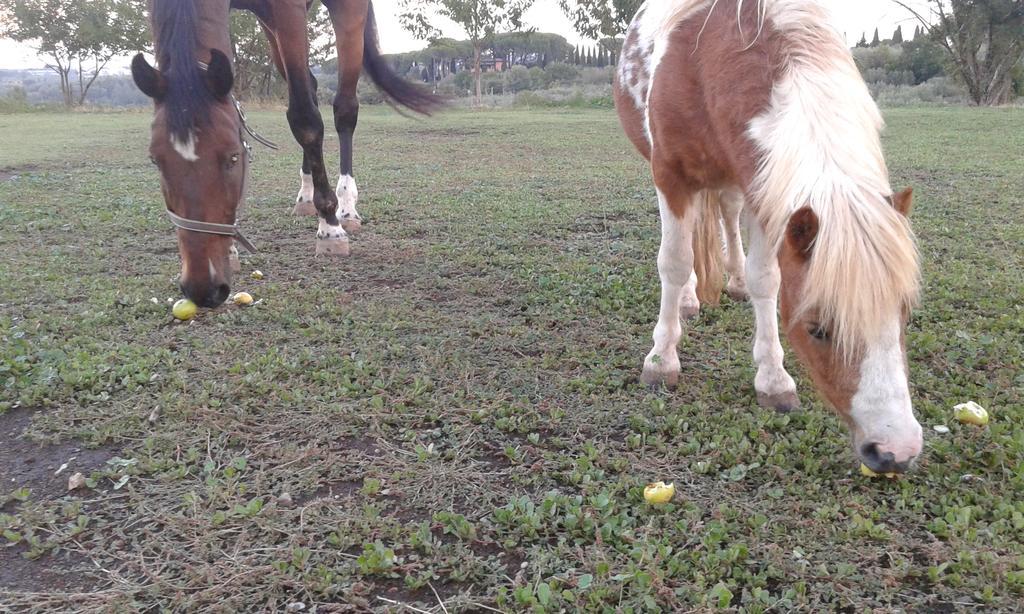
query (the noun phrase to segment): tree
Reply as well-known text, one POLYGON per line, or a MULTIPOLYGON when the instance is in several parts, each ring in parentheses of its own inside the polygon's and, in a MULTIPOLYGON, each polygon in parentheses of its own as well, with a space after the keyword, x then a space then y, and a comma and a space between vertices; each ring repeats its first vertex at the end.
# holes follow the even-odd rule
POLYGON ((543 67, 549 61, 563 61, 566 57, 571 55, 571 49, 564 37, 555 34, 528 31, 524 32, 512 32, 497 34, 490 40, 490 46, 496 57, 505 57, 509 65, 520 65, 529 66, 538 65, 543 67))
POLYGON ((642 4, 644 0, 559 0, 559 4, 565 14, 572 22, 575 29, 581 36, 591 39, 597 39, 601 37, 618 37, 624 34, 634 16, 642 4))
POLYGON ((914 83, 919 84, 943 74, 944 52, 942 47, 936 42, 924 36, 922 36, 912 41, 905 41, 903 45, 903 52, 900 56, 901 69, 911 71, 914 75, 914 83))
MULTIPOLYGON (((242 100, 258 97, 268 97, 284 88, 284 80, 278 74, 270 58, 270 49, 265 35, 254 14, 248 11, 232 11, 230 26, 235 73, 234 90, 242 100)), ((309 63, 314 66, 326 62, 335 52, 333 28, 327 11, 318 1, 311 6, 307 19, 308 39, 310 43, 309 63)), ((335 68, 337 64, 332 64, 331 71, 335 68)))
POLYGON ((523 13, 532 5, 533 0, 401 0, 399 18, 402 25, 416 37, 429 40, 439 38, 441 33, 435 23, 438 16, 447 18, 459 25, 466 31, 473 48, 473 73, 477 104, 481 104, 482 94, 482 73, 480 60, 486 43, 498 30, 513 30, 521 27, 523 13))
POLYGON ((945 51, 953 75, 964 84, 974 104, 989 106, 1008 102, 1013 94, 1014 75, 1024 59, 1024 3, 1020 0, 927 0, 928 10, 926 15, 900 0, 892 0, 913 14, 929 37, 940 44, 945 51))
POLYGON ((31 44, 47 62, 46 66, 58 74, 64 104, 68 107, 83 104, 91 87, 112 58, 121 53, 150 48, 145 0, 0 0, 0 36, 31 44))
POLYGON ((902 27, 900 24, 897 28, 893 34, 891 41, 893 45, 901 45, 904 41, 902 31, 902 27))
POLYGON ((876 47, 880 45, 881 41, 880 42, 879 31, 877 27, 876 27, 873 38, 870 44, 870 47, 876 47))
POLYGON ((866 48, 869 46, 866 37, 866 33, 864 33, 863 35, 862 33, 862 37, 860 40, 856 45, 856 47, 861 48, 866 48))

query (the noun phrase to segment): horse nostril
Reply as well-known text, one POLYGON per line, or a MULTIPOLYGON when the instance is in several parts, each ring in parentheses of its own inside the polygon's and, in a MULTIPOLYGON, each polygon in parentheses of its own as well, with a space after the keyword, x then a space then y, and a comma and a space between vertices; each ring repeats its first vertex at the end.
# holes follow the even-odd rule
POLYGON ((229 285, 225 284, 220 284, 217 288, 214 298, 217 305, 219 305, 226 301, 230 293, 230 289, 229 285))
POLYGON ((870 442, 861 446, 860 453, 863 462, 873 471, 877 473, 889 473, 905 471, 910 462, 897 463, 895 456, 892 452, 887 452, 882 450, 879 443, 875 442, 870 442))

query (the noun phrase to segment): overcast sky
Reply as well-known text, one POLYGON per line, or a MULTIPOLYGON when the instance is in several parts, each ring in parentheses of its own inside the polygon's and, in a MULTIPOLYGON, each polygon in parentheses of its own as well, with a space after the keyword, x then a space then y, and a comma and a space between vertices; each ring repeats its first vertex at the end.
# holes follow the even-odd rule
MULTIPOLYGON (((915 25, 908 12, 890 0, 826 0, 832 11, 838 28, 847 34, 847 42, 852 46, 865 31, 870 39, 875 27, 879 27, 883 38, 889 37, 897 24, 903 23, 905 30, 913 31, 915 25)), ((373 0, 378 23, 380 43, 385 53, 403 52, 422 48, 426 43, 415 39, 401 28, 397 19, 398 0, 373 0)), ((537 0, 526 16, 526 24, 541 32, 551 32, 563 35, 573 44, 584 42, 573 30, 570 23, 559 9, 557 0, 537 0)), ((44 61, 27 45, 0 39, 0 68, 32 68, 43 67, 44 61)), ((464 31, 450 22, 444 29, 446 35, 456 38, 464 38, 464 31)), ((126 59, 117 63, 119 68, 123 68, 128 64, 126 59)), ((910 2, 920 7, 922 1, 910 2)))

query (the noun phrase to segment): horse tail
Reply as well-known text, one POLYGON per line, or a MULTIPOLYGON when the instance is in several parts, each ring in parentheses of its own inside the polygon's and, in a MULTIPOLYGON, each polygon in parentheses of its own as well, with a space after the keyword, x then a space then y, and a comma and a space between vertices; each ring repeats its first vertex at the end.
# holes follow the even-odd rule
POLYGON ((194 0, 154 0, 152 7, 152 19, 158 66, 166 78, 167 90, 163 100, 168 118, 168 127, 172 136, 182 142, 187 141, 195 125, 203 123, 209 114, 208 110, 213 100, 196 57, 198 16, 194 0))
POLYGON ((697 196, 695 204, 700 208, 698 221, 693 233, 694 270, 698 281, 696 290, 698 299, 702 305, 715 306, 719 304, 722 291, 724 287, 723 252, 720 233, 720 221, 722 217, 721 196, 719 190, 704 190, 697 196))
POLYGON ((424 88, 406 80, 394 73, 382 55, 379 48, 377 30, 372 1, 369 5, 364 28, 364 44, 363 63, 364 69, 392 106, 402 105, 415 112, 427 115, 444 105, 442 99, 424 88))

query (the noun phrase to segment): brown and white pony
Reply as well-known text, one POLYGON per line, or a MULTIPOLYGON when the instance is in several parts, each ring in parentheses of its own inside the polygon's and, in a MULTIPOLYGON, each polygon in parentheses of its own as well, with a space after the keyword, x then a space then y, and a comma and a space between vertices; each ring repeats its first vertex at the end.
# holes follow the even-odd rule
POLYGON ((817 386, 851 428, 855 450, 866 465, 878 472, 903 472, 922 451, 922 429, 912 412, 904 338, 905 322, 918 294, 919 261, 908 219, 912 192, 892 193, 879 136, 883 121, 841 37, 830 25, 822 4, 814 0, 648 0, 636 15, 626 35, 616 86, 616 107, 627 135, 650 164, 660 204, 662 238, 658 261, 662 289, 660 313, 641 379, 649 385, 676 385, 680 369, 676 347, 681 335, 680 316, 695 316, 701 303, 716 304, 722 289, 720 230, 725 240, 729 294, 752 301, 756 323, 753 357, 757 368, 755 387, 760 405, 786 410, 799 406, 794 379, 785 371, 778 331, 777 301, 785 334, 817 386), (744 257, 740 234, 741 212, 748 225, 749 253, 744 257))
POLYGON ((233 78, 230 56, 229 9, 245 9, 255 13, 268 39, 274 65, 288 82, 288 123, 303 152, 300 190, 294 212, 319 216, 316 244, 316 254, 348 255, 348 233, 358 230, 362 221, 356 209, 357 189, 353 174, 353 138, 359 106, 355 88, 364 69, 391 102, 425 114, 440 103, 432 94, 394 75, 379 52, 373 10, 369 0, 324 0, 336 34, 338 61, 338 92, 334 100, 334 123, 340 139, 341 175, 335 192, 329 182, 323 156, 324 125, 317 103, 317 83, 309 68, 306 18, 312 0, 149 0, 158 69, 149 65, 140 53, 131 64, 135 84, 155 101, 155 116, 151 132, 150 157, 160 170, 163 194, 177 232, 182 263, 181 284, 184 294, 201 306, 214 307, 224 302, 230 291, 233 244, 232 231, 243 194, 248 162, 243 134, 244 122, 231 97, 233 78))

